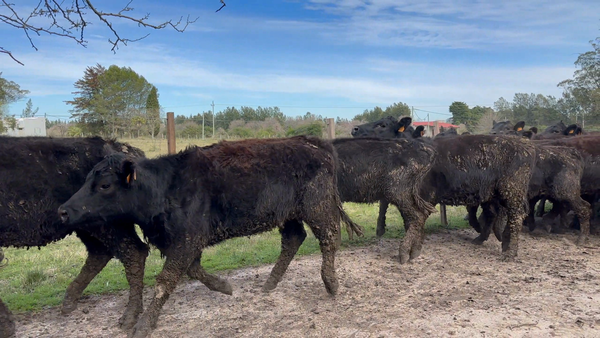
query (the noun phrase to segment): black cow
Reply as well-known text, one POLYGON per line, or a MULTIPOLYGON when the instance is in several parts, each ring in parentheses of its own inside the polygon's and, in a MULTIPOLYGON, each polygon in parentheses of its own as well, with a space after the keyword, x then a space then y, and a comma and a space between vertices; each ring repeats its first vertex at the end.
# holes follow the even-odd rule
POLYGON ((377 121, 357 126, 352 129, 351 134, 354 137, 367 137, 390 138, 413 138, 413 133, 415 133, 415 129, 410 125, 412 122, 412 118, 408 117, 404 117, 399 120, 391 116, 388 116, 377 121))
MULTIPOLYGON (((333 144, 338 154, 338 188, 342 202, 373 203, 381 200, 380 207, 387 208, 390 203, 396 206, 403 217, 407 234, 400 248, 400 257, 408 257, 411 251, 416 255, 422 245, 421 230, 427 218, 435 209, 432 205, 424 201, 419 195, 419 190, 422 179, 432 167, 435 154, 433 147, 412 140, 402 139, 353 138, 333 140, 333 144)), ((385 213, 380 214, 378 219, 377 236, 383 236, 378 232, 385 228, 385 213)), ((349 229, 348 233, 353 234, 349 229)))
MULTIPOLYGON (((434 205, 440 203, 448 205, 477 205, 495 200, 501 200, 501 204, 509 208, 509 226, 504 229, 502 247, 504 260, 512 260, 517 256, 518 237, 527 208, 527 188, 535 163, 535 147, 522 139, 483 135, 463 135, 458 136, 435 138, 419 138, 425 142, 431 142, 437 153, 433 168, 424 178, 420 192, 423 199, 434 205)), ((381 206, 379 218, 384 217, 387 208, 381 206)), ((386 231, 379 228, 386 224, 378 224, 378 234, 386 231)), ((402 263, 407 261, 414 256, 400 258, 402 263)), ((369 129, 362 125, 363 134, 368 134, 369 129)))
MULTIPOLYGON (((0 247, 40 247, 61 239, 72 233, 73 229, 63 226, 56 212, 56 208, 67 200, 84 183, 87 172, 106 155, 112 152, 126 152, 134 156, 144 156, 143 152, 126 144, 95 138, 52 139, 37 137, 18 138, 12 137, 0 137, 0 247)), ((102 224, 94 231, 83 230, 75 232, 85 245, 88 252, 88 258, 80 273, 67 289, 61 311, 66 314, 74 310, 83 291, 94 277, 99 273, 112 257, 117 257, 123 262, 130 287, 129 302, 120 322, 126 326, 130 321, 135 321, 142 310, 143 271, 148 248, 138 237, 131 222, 121 222, 108 227, 102 224)), ((0 314, 0 332, 10 326, 14 328, 14 323, 9 322, 10 314, 0 314)), ((0 311, 9 311, 1 304, 0 311)))
POLYGON ((336 153, 331 143, 317 138, 301 136, 284 139, 250 140, 223 142, 203 148, 191 147, 177 154, 153 159, 131 159, 121 154, 111 155, 95 166, 78 192, 58 209, 64 223, 87 229, 90 221, 98 219, 125 219, 137 222, 150 242, 158 247, 166 257, 162 272, 157 276, 154 298, 134 328, 133 337, 144 337, 155 327, 160 310, 174 289, 181 276, 201 253, 203 249, 229 238, 251 235, 279 227, 282 237, 282 248, 280 256, 263 288, 266 291, 274 289, 281 279, 293 257, 306 237, 303 222, 307 223, 320 243, 323 259, 321 275, 327 291, 332 295, 337 292, 338 282, 334 267, 335 253, 338 247, 340 220, 348 220, 338 196, 336 170, 336 153))
MULTIPOLYGON (((584 244, 589 234, 590 204, 581 198, 581 183, 584 172, 584 157, 577 151, 572 148, 544 145, 535 143, 537 159, 534 171, 528 186, 529 214, 525 222, 531 231, 535 228, 534 213, 534 205, 542 198, 550 199, 553 203, 566 206, 574 211, 581 223, 581 231, 577 243, 584 244)), ((488 238, 491 228, 502 227, 506 220, 503 216, 503 209, 500 205, 493 206, 489 204, 482 206, 483 211, 479 221, 483 224, 480 236, 475 239, 474 243, 481 244, 488 238), (496 217, 503 218, 500 222, 494 223, 496 217)), ((500 229, 495 229, 497 235, 500 229)))
MULTIPOLYGON (((598 203, 595 202, 600 194, 600 136, 596 135, 586 135, 588 136, 570 137, 566 137, 555 139, 548 139, 539 141, 535 141, 536 144, 549 145, 565 147, 579 151, 584 156, 584 168, 583 175, 581 179, 581 193, 583 198, 593 206, 592 219, 597 213, 598 203)), ((559 204, 554 204, 549 216, 551 218, 559 214, 565 216, 568 210, 559 204)), ((565 218, 561 216, 561 220, 565 218)), ((564 226, 564 221, 561 222, 564 226)))

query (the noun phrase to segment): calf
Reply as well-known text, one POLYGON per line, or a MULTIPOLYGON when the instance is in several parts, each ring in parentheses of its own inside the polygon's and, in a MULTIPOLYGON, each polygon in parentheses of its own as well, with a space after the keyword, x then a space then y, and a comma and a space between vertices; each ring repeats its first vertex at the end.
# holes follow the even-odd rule
MULTIPOLYGON (((535 144, 537 159, 534 171, 528 185, 529 215, 525 221, 532 232, 536 224, 533 218, 535 204, 542 198, 550 199, 553 203, 564 205, 572 209, 581 221, 581 232, 577 242, 581 244, 585 243, 589 234, 590 204, 581 198, 581 182, 584 172, 584 158, 578 151, 571 148, 535 144)), ((490 205, 482 205, 483 211, 483 226, 480 236, 473 241, 477 244, 481 244, 488 238, 491 228, 503 225, 503 221, 493 224, 495 216, 502 217, 503 210, 501 206, 493 206, 494 210, 490 211, 490 205)))
MULTIPOLYGON (((57 139, 37 137, 0 137, 0 248, 13 246, 19 248, 40 247, 62 239, 73 232, 73 228, 63 226, 56 212, 57 208, 66 201, 83 185, 87 173, 108 154, 115 153, 126 153, 135 157, 144 157, 144 152, 126 144, 100 138, 79 138, 57 139)), ((123 328, 131 328, 143 310, 142 297, 145 260, 148 254, 148 247, 139 238, 135 231, 134 223, 128 220, 116 220, 109 223, 101 221, 86 229, 76 229, 75 233, 87 248, 88 256, 79 274, 67 288, 61 311, 66 314, 75 310, 82 293, 95 276, 104 268, 111 258, 116 257, 123 263, 127 280, 130 286, 128 304, 119 322, 123 328)), ((226 282, 204 272, 197 264, 190 271, 190 276, 197 278, 214 290, 231 294, 231 288, 226 282)), ((6 308, 0 304, 0 332, 8 327, 15 327, 9 319, 11 314, 1 315, 6 308)))
MULTIPOLYGON (((354 138, 356 139, 333 139, 333 144, 338 154, 337 172, 338 176, 338 188, 342 202, 373 203, 381 200, 380 208, 387 208, 390 203, 397 207, 403 217, 407 234, 400 248, 400 257, 409 257, 410 251, 415 255, 419 252, 422 245, 421 231, 427 218, 436 209, 418 195, 422 179, 432 167, 435 154, 433 147, 412 140, 400 139, 354 138)), ((381 231, 385 229, 385 213, 380 213, 377 223, 377 235, 382 236, 381 231)))
POLYGON ((174 289, 181 276, 201 253, 203 248, 216 244, 229 238, 252 235, 278 227, 282 236, 281 253, 263 288, 267 291, 275 288, 306 236, 303 222, 307 223, 320 243, 323 258, 321 275, 327 291, 333 295, 337 292, 338 284, 334 266, 340 220, 348 218, 342 208, 337 189, 336 166, 336 153, 331 143, 317 138, 301 136, 285 139, 247 140, 232 142, 223 142, 203 148, 191 147, 177 154, 153 159, 131 159, 122 154, 111 155, 96 165, 90 173, 81 189, 59 208, 59 213, 66 224, 87 229, 90 221, 101 219, 128 219, 138 224, 150 242, 158 247, 166 257, 162 272, 157 276, 154 298, 134 327, 133 337, 145 337, 155 327, 160 310, 174 289))
MULTIPOLYGON (((448 205, 465 205, 472 206, 498 199, 501 203, 509 208, 509 226, 505 228, 502 238, 503 260, 512 260, 517 255, 518 239, 522 220, 526 214, 527 206, 527 184, 530 179, 535 163, 535 148, 529 142, 515 138, 510 138, 486 135, 463 135, 436 138, 432 139, 422 138, 423 142, 430 142, 434 147, 437 153, 433 167, 425 177, 420 190, 421 197, 426 201, 434 205, 440 203, 448 205)), ((380 210, 380 219, 388 209, 381 205, 380 210)), ((402 263, 416 256, 418 251, 415 256, 400 257, 402 263)), ((378 233, 383 233, 385 229, 378 229, 378 233)), ((377 224, 382 227, 386 224, 377 224)))

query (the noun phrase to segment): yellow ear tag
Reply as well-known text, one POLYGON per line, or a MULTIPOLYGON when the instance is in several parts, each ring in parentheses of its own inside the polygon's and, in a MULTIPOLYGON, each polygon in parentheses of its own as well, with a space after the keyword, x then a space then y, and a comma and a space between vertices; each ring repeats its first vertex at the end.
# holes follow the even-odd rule
MULTIPOLYGON (((131 182, 131 174, 129 174, 126 179, 128 184, 129 183, 131 182)), ((133 176, 133 180, 136 180, 136 174, 134 171, 133 176)))
POLYGON ((574 130, 570 130, 569 133, 569 134, 573 134, 574 132, 574 130))
POLYGON ((398 131, 399 132, 404 132, 405 128, 404 126, 403 126, 399 128, 398 131))
POLYGON ((516 130, 518 131, 522 131, 524 129, 520 127, 516 130))

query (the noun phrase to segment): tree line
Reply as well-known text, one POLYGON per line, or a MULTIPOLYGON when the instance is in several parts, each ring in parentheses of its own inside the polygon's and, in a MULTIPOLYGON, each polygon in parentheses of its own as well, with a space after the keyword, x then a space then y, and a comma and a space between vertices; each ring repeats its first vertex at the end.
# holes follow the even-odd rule
MULTIPOLYGON (((160 106, 158 89, 130 68, 112 65, 107 68, 99 64, 86 68, 82 78, 75 82, 74 99, 65 102, 73 107, 70 125, 48 125, 62 136, 93 135, 117 137, 164 136, 164 113, 160 106)), ((535 93, 516 93, 510 102, 501 96, 491 107, 481 106, 469 107, 466 102, 455 101, 448 107, 452 117, 447 121, 456 124, 464 124, 471 132, 486 132, 494 121, 509 120, 518 121, 523 120, 528 125, 543 127, 561 120, 566 123, 578 123, 589 129, 600 126, 600 38, 591 41, 593 50, 580 55, 575 62, 577 68, 572 78, 559 82, 558 86, 564 89, 561 98, 535 93)), ((278 137, 305 134, 322 136, 325 129, 325 117, 307 112, 304 116, 290 117, 277 107, 243 107, 228 107, 215 113, 214 120, 212 111, 205 111, 189 117, 179 115, 175 117, 177 134, 181 137, 217 137, 221 138, 278 137)), ((395 102, 384 109, 377 106, 355 116, 350 120, 337 118, 336 123, 336 135, 348 136, 353 125, 374 121, 387 116, 399 117, 411 115, 411 108, 404 102, 395 102)), ((2 131, 14 126, 14 117, 6 114, 8 105, 24 98, 30 92, 20 88, 18 84, 3 78, 0 72, 0 127, 2 131)), ((34 116, 38 111, 29 100, 21 116, 34 116)))

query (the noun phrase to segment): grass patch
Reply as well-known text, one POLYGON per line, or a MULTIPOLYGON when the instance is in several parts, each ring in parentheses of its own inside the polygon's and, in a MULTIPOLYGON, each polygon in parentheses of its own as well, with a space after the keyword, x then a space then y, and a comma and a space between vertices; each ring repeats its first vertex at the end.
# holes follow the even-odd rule
MULTIPOLYGON (((12 311, 18 312, 37 310, 61 304, 68 284, 77 276, 87 257, 85 248, 79 239, 74 236, 69 236, 63 240, 41 248, 21 249, 7 248, 4 252, 8 260, 6 266, 0 269, 0 297, 12 311)), ((214 272, 274 263, 280 252, 280 236, 277 230, 248 237, 232 239, 206 249, 202 257, 202 264, 208 272, 214 272)), ((353 220, 364 227, 365 236, 349 242, 346 232, 342 231, 342 249, 352 247, 369 245, 376 242, 375 234, 378 211, 378 204, 367 204, 345 203, 344 208, 353 220)), ((118 260, 112 259, 84 291, 84 295, 111 293, 128 289, 123 266, 118 260)), ((162 139, 126 139, 121 140, 145 151, 148 158, 167 153, 167 141, 162 139)), ((155 277, 161 270, 164 262, 158 250, 152 249, 146 263, 144 282, 146 286, 154 285, 155 277)), ((384 238, 401 239, 404 235, 403 221, 396 208, 390 207, 387 214, 387 230, 384 238)), ((447 212, 450 229, 468 227, 467 221, 462 220, 467 210, 463 207, 448 207, 447 212)), ((312 233, 307 229, 308 236, 299 250, 298 255, 318 254, 320 251, 318 243, 312 233)), ((426 232, 431 233, 441 228, 439 212, 430 216, 426 223, 426 232)), ((202 146, 212 144, 216 140, 185 140, 177 139, 177 150, 184 149, 189 143, 202 146)))

